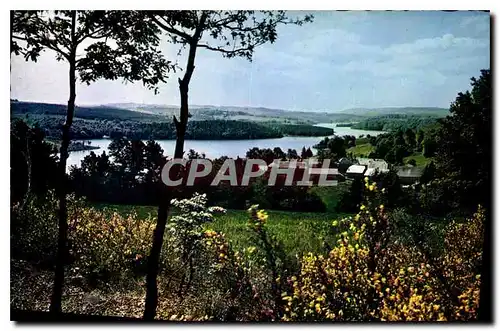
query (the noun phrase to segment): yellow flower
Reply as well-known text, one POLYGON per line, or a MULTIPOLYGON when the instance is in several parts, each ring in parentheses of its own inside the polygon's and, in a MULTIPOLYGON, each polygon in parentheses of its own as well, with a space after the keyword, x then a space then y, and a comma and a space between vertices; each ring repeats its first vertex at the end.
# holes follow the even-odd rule
POLYGON ((212 236, 216 235, 216 232, 210 229, 209 229, 205 231, 205 235, 208 237, 212 237, 212 236))
POLYGON ((268 217, 267 213, 263 210, 259 210, 257 213, 257 217, 260 221, 264 222, 266 221, 268 217))
POLYGON ((366 208, 363 204, 360 206, 360 210, 364 210, 366 208))
POLYGON ((378 207, 382 210, 384 209, 384 205, 382 204, 378 207))

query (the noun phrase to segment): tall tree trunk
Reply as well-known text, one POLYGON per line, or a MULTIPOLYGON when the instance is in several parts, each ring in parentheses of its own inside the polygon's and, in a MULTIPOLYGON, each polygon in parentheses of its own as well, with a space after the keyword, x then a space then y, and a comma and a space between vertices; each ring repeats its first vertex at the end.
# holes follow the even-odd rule
POLYGON ((62 140, 60 150, 59 174, 60 178, 57 188, 57 193, 59 201, 59 227, 56 266, 53 289, 50 307, 50 312, 55 313, 62 313, 62 296, 64 280, 64 269, 67 258, 67 238, 68 234, 67 209, 67 201, 66 168, 68 153, 68 148, 70 141, 70 130, 72 123, 74 114, 76 94, 76 38, 75 34, 76 22, 76 11, 72 11, 72 16, 71 37, 73 42, 69 60, 70 67, 69 72, 69 86, 70 92, 67 109, 66 120, 62 129, 62 140))
MULTIPOLYGON (((148 270, 146 280, 146 290, 145 309, 143 317, 146 320, 152 320, 155 318, 158 299, 157 279, 159 268, 159 260, 162 247, 164 234, 170 208, 171 194, 170 190, 166 187, 162 187, 161 191, 163 192, 162 196, 164 199, 160 201, 158 209, 158 215, 157 224, 153 236, 153 243, 148 260, 148 270)), ((197 43, 191 43, 190 45, 187 65, 185 74, 183 79, 179 79, 179 89, 181 98, 180 117, 180 122, 174 115, 174 120, 177 135, 176 140, 176 144, 174 154, 174 158, 182 158, 184 153, 184 145, 186 128, 189 116, 188 101, 188 88, 191 77, 194 70, 194 63, 196 52, 197 43)), ((162 182, 158 185, 164 185, 162 182)))

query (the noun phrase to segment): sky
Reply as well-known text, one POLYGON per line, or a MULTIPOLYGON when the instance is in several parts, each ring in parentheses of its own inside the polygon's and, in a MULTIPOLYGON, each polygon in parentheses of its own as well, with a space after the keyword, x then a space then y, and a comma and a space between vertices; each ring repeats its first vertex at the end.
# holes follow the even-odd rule
MULTIPOLYGON (((472 12, 415 11, 411 12, 367 11, 314 11, 314 22, 300 26, 280 26, 276 43, 263 45, 256 49, 252 63, 242 58, 226 59, 219 54, 205 49, 198 49, 194 71, 189 90, 190 103, 200 105, 248 106, 307 111, 334 111, 353 108, 404 107, 448 107, 459 92, 470 88, 470 78, 479 76, 480 70, 490 68, 490 13, 472 12)), ((66 104, 68 97, 68 63, 56 61, 53 51, 45 51, 36 63, 26 61, 20 56, 11 57, 11 99, 66 104)), ((77 105, 117 103, 139 103, 177 105, 180 101, 177 78, 183 75, 181 71, 170 75, 166 84, 160 85, 158 96, 138 83, 125 85, 120 81, 99 81, 89 86, 82 84, 77 85, 77 105)), ((177 56, 178 47, 162 41, 163 52, 167 58, 178 62, 182 68, 185 64, 185 54, 177 56)), ((306 12, 295 11, 287 13, 292 17, 302 17, 306 12)))

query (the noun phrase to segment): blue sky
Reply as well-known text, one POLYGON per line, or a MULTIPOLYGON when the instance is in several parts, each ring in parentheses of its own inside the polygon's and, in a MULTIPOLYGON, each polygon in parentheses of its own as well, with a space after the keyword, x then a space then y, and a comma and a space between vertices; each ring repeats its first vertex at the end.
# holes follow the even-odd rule
MULTIPOLYGON (((490 13, 474 12, 439 12, 425 11, 403 12, 339 12, 314 12, 315 22, 301 26, 280 26, 277 42, 258 47, 251 63, 243 59, 224 59, 217 53, 202 49, 198 50, 196 66, 190 88, 190 103, 197 104, 255 106, 296 110, 339 110, 357 107, 433 106, 448 107, 458 92, 468 89, 470 76, 478 76, 480 69, 490 68, 490 13)), ((47 50, 37 63, 26 62, 20 57, 13 57, 11 63, 11 97, 23 100, 66 103, 68 96, 66 64, 56 62, 53 53, 47 50)), ((179 103, 177 80, 179 74, 172 74, 167 84, 161 86, 159 95, 155 95, 140 84, 123 84, 119 81, 100 81, 90 86, 82 85, 77 86, 77 105, 132 102, 175 105, 179 103)), ((170 44, 162 43, 165 55, 184 66, 185 56, 176 57, 177 49, 170 44)), ((300 16, 306 12, 289 12, 290 16, 300 16)))

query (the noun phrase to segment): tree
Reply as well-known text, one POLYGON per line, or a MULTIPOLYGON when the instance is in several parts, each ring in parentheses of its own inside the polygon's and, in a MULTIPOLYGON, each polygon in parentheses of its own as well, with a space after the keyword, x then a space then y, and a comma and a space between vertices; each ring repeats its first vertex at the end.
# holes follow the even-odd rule
POLYGON ((304 145, 303 148, 302 148, 300 156, 302 159, 306 159, 307 158, 306 153, 306 149, 304 145))
MULTIPOLYGON (((179 117, 173 116, 177 134, 174 158, 182 158, 184 153, 184 144, 186 129, 189 117, 188 96, 189 86, 195 67, 195 61, 197 50, 201 48, 216 52, 227 58, 242 57, 251 61, 255 48, 268 42, 274 43, 277 37, 277 26, 281 24, 301 24, 312 21, 312 16, 306 16, 302 19, 290 20, 284 11, 154 11, 147 14, 169 37, 171 43, 180 45, 182 49, 187 48, 188 54, 183 77, 178 79, 181 102, 179 117)), ((159 203, 157 225, 154 232, 152 249, 148 261, 147 290, 144 317, 146 319, 154 319, 156 313, 157 299, 157 283, 158 265, 168 213, 170 197, 170 192, 165 189, 165 203, 159 203)))
POLYGON ((433 178, 434 180, 436 170, 435 165, 433 161, 430 161, 424 168, 420 179, 420 183, 425 184, 429 183, 433 178))
POLYGON ((421 129, 420 128, 417 132, 415 139, 416 139, 416 147, 417 151, 421 151, 422 149, 422 143, 425 138, 425 134, 423 130, 421 129))
POLYGON ((157 91, 156 86, 159 82, 165 81, 167 72, 174 67, 154 48, 159 44, 158 29, 150 20, 135 12, 115 11, 74 11, 16 11, 12 13, 11 32, 11 52, 17 55, 23 55, 27 61, 31 60, 36 62, 42 51, 49 50, 54 51, 57 61, 64 61, 68 64, 69 84, 69 96, 65 121, 62 127, 62 135, 58 173, 60 177, 57 192, 59 203, 59 229, 57 261, 50 311, 56 313, 61 312, 61 302, 64 277, 64 266, 67 255, 67 203, 66 199, 67 187, 66 164, 71 136, 71 129, 75 110, 77 74, 82 82, 89 84, 101 78, 113 80, 121 78, 127 81, 142 81, 144 85, 157 91))
POLYGON ((313 153, 310 147, 308 147, 305 153, 305 158, 309 158, 313 157, 314 154, 313 153))
MULTIPOLYGON (((439 176, 461 183, 460 188, 453 197, 463 205, 467 206, 470 210, 474 210, 479 203, 486 208, 486 219, 491 220, 491 187, 492 179, 491 174, 492 122, 492 105, 491 70, 481 70, 480 78, 471 78, 472 90, 464 93, 459 93, 455 101, 451 105, 450 110, 451 114, 441 121, 441 125, 437 135, 436 168, 439 176)), ((483 269, 481 273, 481 288, 479 312, 479 319, 484 321, 491 320, 491 293, 487 287, 491 281, 490 272, 486 269, 492 264, 490 251, 491 233, 486 227, 483 245, 483 269)))
POLYGON ((492 115, 491 102, 491 70, 482 70, 479 79, 472 78, 472 91, 458 94, 456 100, 450 107, 450 115, 441 121, 441 126, 436 136, 436 168, 440 175, 463 181, 473 183, 473 191, 462 193, 470 204, 471 210, 476 210, 478 202, 484 206, 489 203, 490 196, 489 191, 491 180, 492 115))
POLYGON ((405 131, 404 136, 404 138, 406 143, 412 151, 415 147, 416 145, 416 136, 413 130, 409 128, 405 131))
POLYGON ((287 154, 287 158, 290 160, 294 159, 298 159, 299 157, 299 156, 296 150, 294 149, 288 149, 287 154))
POLYGON ((273 150, 273 152, 275 156, 276 159, 280 159, 282 160, 286 159, 286 153, 283 152, 280 147, 275 147, 273 150))
POLYGON ((189 160, 198 159, 202 159, 206 158, 206 157, 205 153, 201 153, 201 154, 192 149, 190 149, 187 156, 189 160))
POLYGON ((57 182, 55 175, 57 167, 57 155, 55 146, 49 143, 44 140, 45 136, 44 132, 37 126, 30 128, 22 119, 16 119, 11 124, 10 142, 11 146, 10 152, 11 172, 12 183, 11 181, 11 203, 20 202, 20 208, 21 210, 31 194, 42 195, 50 189, 54 188, 57 182))

